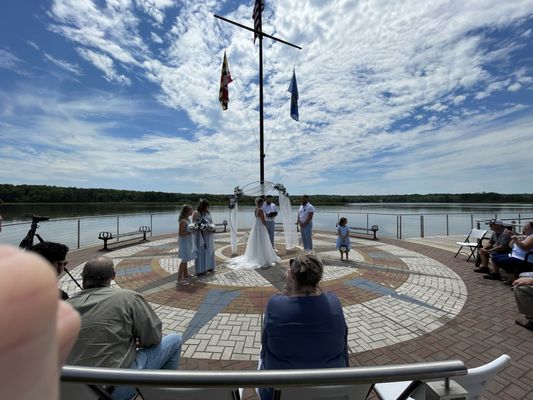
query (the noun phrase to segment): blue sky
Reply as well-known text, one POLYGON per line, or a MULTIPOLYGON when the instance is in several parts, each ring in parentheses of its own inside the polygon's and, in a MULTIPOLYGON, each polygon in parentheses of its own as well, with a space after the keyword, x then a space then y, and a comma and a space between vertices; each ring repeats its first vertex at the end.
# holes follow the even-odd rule
MULTIPOLYGON (((533 185, 533 0, 440 1, 436 0, 369 1, 266 0, 262 30, 303 47, 301 51, 264 39, 266 180, 283 183, 291 193, 336 194, 386 194, 495 191, 503 193, 531 192, 533 185), (298 81, 300 122, 291 119, 288 86, 295 67, 298 81)), ((234 187, 259 180, 258 121, 258 47, 251 33, 212 18, 216 13, 252 27, 252 1, 196 0, 4 0, 0 8, 0 182, 159 191, 231 193, 234 187), (227 52, 231 76, 229 109, 223 112, 217 99, 223 52, 227 52)))

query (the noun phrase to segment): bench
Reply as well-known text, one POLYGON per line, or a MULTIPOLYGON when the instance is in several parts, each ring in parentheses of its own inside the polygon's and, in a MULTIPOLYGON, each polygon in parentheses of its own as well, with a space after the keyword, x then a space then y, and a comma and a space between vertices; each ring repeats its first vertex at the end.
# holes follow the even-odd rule
POLYGON ((373 225, 370 227, 357 227, 349 226, 350 234, 352 230, 353 231, 358 231, 362 233, 370 234, 371 231, 373 235, 373 239, 371 240, 377 240, 377 232, 379 229, 378 225, 373 225))
POLYGON ((221 231, 223 232, 227 232, 227 224, 228 224, 226 220, 222 220, 224 221, 221 223, 216 223, 215 226, 216 229, 215 232, 220 228, 224 229, 221 231))
POLYGON ((134 231, 130 232, 116 234, 111 232, 105 231, 99 233, 98 238, 99 239, 104 241, 104 246, 102 250, 108 250, 108 241, 114 239, 118 241, 124 241, 140 239, 142 235, 142 241, 148 241, 146 238, 146 234, 151 232, 151 228, 148 226, 140 226, 138 231, 134 231))

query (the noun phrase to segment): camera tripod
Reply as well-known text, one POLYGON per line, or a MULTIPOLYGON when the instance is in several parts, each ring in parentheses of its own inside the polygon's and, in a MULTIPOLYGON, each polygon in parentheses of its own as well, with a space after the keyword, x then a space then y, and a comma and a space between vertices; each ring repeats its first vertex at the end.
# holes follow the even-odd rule
MULTIPOLYGON (((33 245, 36 236, 40 243, 44 242, 44 239, 36 232, 39 226, 37 223, 50 220, 48 216, 38 216, 32 215, 32 223, 30 228, 27 234, 22 240, 19 245, 19 247, 26 250, 30 250, 33 245)), ((82 289, 82 286, 78 282, 71 274, 66 267, 62 267, 66 273, 79 288, 82 289)))

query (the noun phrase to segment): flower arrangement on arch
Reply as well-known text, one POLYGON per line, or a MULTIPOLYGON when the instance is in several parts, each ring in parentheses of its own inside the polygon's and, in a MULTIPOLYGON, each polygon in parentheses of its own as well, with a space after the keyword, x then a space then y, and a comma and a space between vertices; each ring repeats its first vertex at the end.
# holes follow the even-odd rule
POLYGON ((238 199, 242 197, 244 192, 243 191, 239 186, 236 186, 234 189, 234 197, 238 199))
POLYGON ((288 194, 284 185, 280 183, 278 183, 273 186, 274 189, 287 196, 288 196, 288 194))

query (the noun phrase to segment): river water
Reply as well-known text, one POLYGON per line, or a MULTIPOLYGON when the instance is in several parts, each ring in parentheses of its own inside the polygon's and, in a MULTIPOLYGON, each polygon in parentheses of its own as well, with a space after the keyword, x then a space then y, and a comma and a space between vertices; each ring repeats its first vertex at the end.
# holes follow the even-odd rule
MULTIPOLYGON (((0 209, 4 221, 3 230, 0 234, 0 243, 18 244, 28 230, 32 215, 48 216, 51 220, 41 223, 38 231, 44 239, 67 243, 71 248, 84 247, 100 243, 97 237, 100 231, 121 232, 137 231, 140 225, 151 226, 154 235, 173 233, 177 232, 177 218, 180 206, 165 204, 110 203, 91 203, 87 204, 3 204, 0 209)), ((367 227, 375 224, 379 226, 378 236, 387 236, 401 238, 442 235, 458 235, 467 234, 476 221, 496 217, 505 219, 521 221, 533 219, 533 204, 521 204, 409 203, 359 203, 339 206, 317 206, 314 221, 314 228, 334 231, 337 220, 342 216, 347 217, 350 226, 367 227)), ((250 227, 254 218, 252 206, 239 206, 238 229, 246 229, 250 227)), ((210 208, 215 223, 220 223, 224 220, 229 221, 229 208, 221 206, 214 206, 210 208)), ((292 219, 296 221, 297 205, 292 208, 292 219)))

